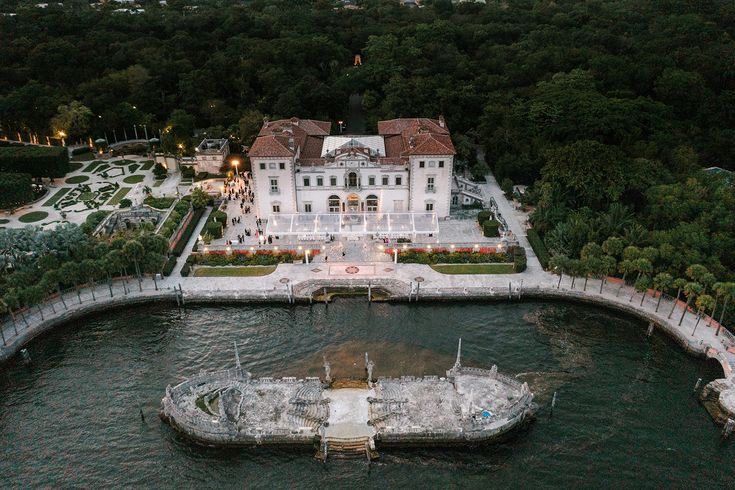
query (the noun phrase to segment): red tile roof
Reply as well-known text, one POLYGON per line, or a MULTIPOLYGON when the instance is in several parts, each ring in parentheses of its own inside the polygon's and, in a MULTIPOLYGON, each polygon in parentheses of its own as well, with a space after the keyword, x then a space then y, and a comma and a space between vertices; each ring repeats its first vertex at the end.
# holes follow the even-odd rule
POLYGON ((378 122, 378 133, 384 136, 386 143, 386 153, 390 157, 413 155, 454 155, 455 151, 448 130, 442 120, 435 120, 427 118, 403 118, 378 122), (400 137, 400 144, 397 142, 400 137))
POLYGON ((252 157, 292 157, 296 149, 300 148, 302 153, 306 151, 311 154, 316 150, 317 156, 320 152, 322 139, 330 133, 331 122, 293 118, 269 122, 265 122, 260 131, 248 154, 252 157), (293 138, 293 144, 289 143, 293 138))

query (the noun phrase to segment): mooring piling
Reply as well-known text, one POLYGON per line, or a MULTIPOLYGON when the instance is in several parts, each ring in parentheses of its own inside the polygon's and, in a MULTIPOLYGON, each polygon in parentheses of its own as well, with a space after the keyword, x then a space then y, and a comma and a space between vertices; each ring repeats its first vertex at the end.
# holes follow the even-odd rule
POLYGON ((695 393, 698 391, 702 382, 702 378, 698 378, 697 382, 695 384, 693 391, 695 393))

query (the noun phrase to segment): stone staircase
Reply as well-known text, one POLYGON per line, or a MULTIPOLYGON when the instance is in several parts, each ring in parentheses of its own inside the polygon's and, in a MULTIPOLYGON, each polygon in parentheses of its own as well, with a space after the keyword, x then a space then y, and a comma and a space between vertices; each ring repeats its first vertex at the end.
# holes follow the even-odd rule
POLYGON ((329 458, 336 459, 357 459, 366 458, 368 462, 378 458, 378 453, 375 449, 374 442, 371 437, 344 438, 327 437, 321 444, 315 456, 315 458, 325 461, 329 458))

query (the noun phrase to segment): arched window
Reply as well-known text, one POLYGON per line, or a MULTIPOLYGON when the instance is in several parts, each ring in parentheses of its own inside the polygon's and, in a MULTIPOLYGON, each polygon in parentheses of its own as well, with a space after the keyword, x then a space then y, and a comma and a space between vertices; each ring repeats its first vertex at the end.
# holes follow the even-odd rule
POLYGON ((377 212, 378 210, 378 197, 374 195, 369 195, 366 199, 367 211, 370 212, 377 212))
POLYGON ((348 186, 351 187, 357 187, 358 183, 357 174, 354 172, 350 172, 348 175, 348 186))
POLYGON ((331 195, 328 199, 328 206, 329 212, 334 213, 338 213, 340 210, 340 199, 339 197, 335 195, 331 195))

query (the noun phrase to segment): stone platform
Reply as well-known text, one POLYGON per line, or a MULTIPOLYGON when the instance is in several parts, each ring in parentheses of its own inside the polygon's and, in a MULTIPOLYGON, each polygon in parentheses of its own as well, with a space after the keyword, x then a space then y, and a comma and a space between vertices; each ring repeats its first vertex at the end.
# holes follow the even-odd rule
POLYGON ((459 351, 457 361, 444 377, 434 376, 371 379, 373 364, 366 363, 369 379, 345 388, 331 388, 328 362, 324 383, 318 378, 254 378, 240 367, 224 371, 200 374, 166 390, 162 403, 161 417, 195 441, 206 445, 231 446, 277 444, 284 445, 314 445, 321 460, 347 449, 354 455, 370 458, 377 456, 376 445, 447 445, 486 442, 491 441, 511 431, 532 415, 534 410, 533 395, 526 384, 498 373, 495 365, 490 370, 461 366, 459 351))

